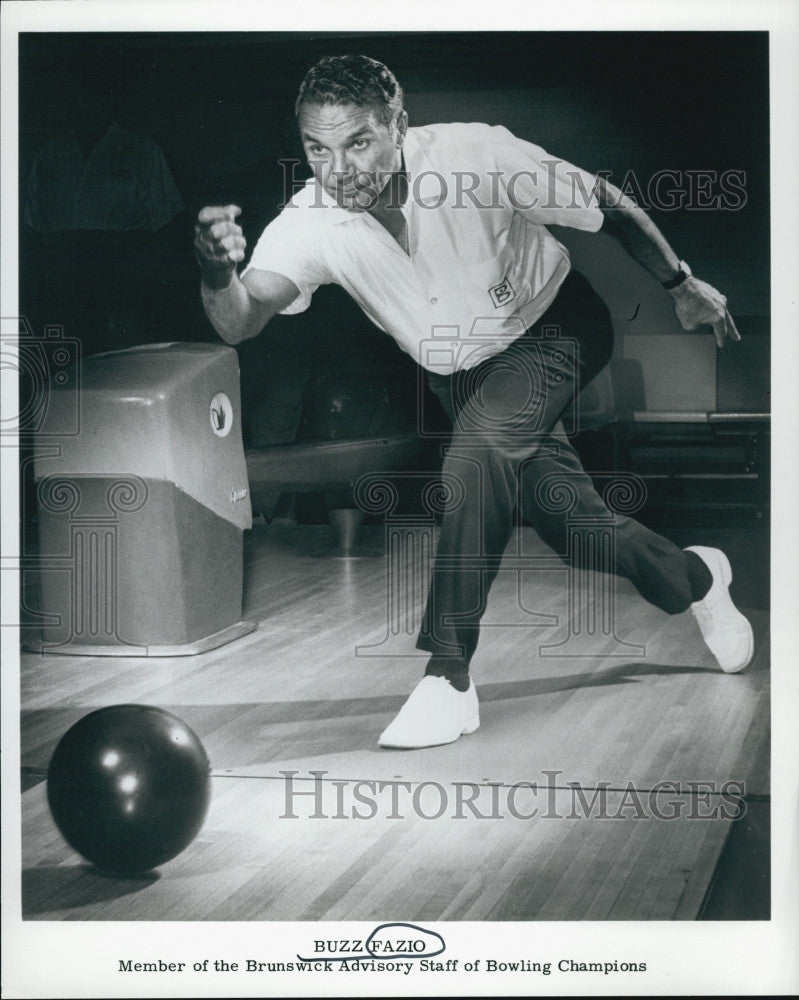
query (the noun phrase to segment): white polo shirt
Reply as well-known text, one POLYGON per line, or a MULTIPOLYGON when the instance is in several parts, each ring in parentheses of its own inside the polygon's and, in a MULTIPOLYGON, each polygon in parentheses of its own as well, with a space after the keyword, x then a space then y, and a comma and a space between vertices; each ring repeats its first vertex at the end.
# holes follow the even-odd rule
POLYGON ((571 267, 568 252, 545 227, 550 224, 597 232, 603 221, 591 175, 512 135, 506 128, 473 123, 433 125, 408 129, 403 149, 409 185, 404 211, 408 227, 409 254, 369 213, 345 211, 311 178, 264 230, 241 277, 250 269, 268 270, 289 277, 301 293, 284 312, 297 313, 307 309, 316 287, 329 282, 343 286, 371 320, 426 369, 443 374, 470 368, 505 348, 546 311, 571 267))

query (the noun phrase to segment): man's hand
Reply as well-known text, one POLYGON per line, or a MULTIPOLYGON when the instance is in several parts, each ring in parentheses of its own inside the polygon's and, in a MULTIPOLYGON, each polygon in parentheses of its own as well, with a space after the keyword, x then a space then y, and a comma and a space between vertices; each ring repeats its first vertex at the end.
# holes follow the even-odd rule
POLYGON ((199 212, 195 228, 194 250, 202 271, 203 282, 212 288, 223 288, 228 285, 238 262, 244 260, 246 245, 242 230, 235 220, 242 210, 234 204, 221 207, 206 207, 199 212))
POLYGON ((741 339, 727 306, 727 298, 710 285, 693 277, 689 277, 669 292, 675 301, 675 310, 678 318, 684 329, 691 330, 706 323, 712 327, 718 348, 723 348, 728 339, 736 343, 741 339))

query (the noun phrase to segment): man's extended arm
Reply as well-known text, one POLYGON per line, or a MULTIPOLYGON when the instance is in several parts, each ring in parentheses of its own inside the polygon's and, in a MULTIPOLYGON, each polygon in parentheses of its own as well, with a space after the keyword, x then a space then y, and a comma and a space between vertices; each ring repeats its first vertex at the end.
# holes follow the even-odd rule
MULTIPOLYGON (((657 227, 643 210, 603 178, 598 178, 599 205, 604 217, 604 230, 616 237, 629 254, 663 284, 671 281, 678 272, 680 260, 657 227)), ((675 303, 676 314, 684 329, 690 330, 706 323, 712 327, 718 347, 723 347, 727 340, 737 341, 741 339, 727 307, 727 298, 710 285, 689 275, 670 291, 675 303)))
POLYGON ((252 270, 242 282, 236 272, 237 263, 244 259, 246 243, 241 229, 235 221, 241 210, 237 205, 222 207, 207 207, 200 212, 195 227, 195 253, 201 268, 201 292, 204 308, 213 326, 227 343, 236 344, 257 335, 275 314, 288 306, 299 294, 297 287, 288 278, 273 272, 252 270))

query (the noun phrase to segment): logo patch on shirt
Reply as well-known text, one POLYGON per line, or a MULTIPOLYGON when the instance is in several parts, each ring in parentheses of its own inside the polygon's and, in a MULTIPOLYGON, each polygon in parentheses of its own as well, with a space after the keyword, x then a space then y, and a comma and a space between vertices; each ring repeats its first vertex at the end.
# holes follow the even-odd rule
POLYGON ((515 292, 507 277, 502 280, 502 282, 492 287, 488 291, 495 308, 499 308, 506 305, 515 299, 515 292))

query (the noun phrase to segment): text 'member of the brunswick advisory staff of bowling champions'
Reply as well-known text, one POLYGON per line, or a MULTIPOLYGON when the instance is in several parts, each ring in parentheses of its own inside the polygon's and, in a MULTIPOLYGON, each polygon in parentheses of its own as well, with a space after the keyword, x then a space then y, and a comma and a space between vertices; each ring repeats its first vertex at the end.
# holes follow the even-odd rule
MULTIPOLYGON (((461 483, 444 511, 418 648, 431 653, 423 677, 378 741, 384 747, 418 748, 452 742, 479 727, 479 701, 469 671, 489 590, 512 531, 517 498, 526 519, 556 552, 566 552, 567 516, 536 489, 544 477, 563 476, 576 497, 572 515, 599 518, 608 512, 564 432, 559 419, 576 395, 610 360, 613 334, 608 310, 584 278, 572 269, 568 252, 545 227, 555 225, 609 233, 670 292, 679 321, 686 331, 709 324, 720 348, 740 339, 723 294, 693 275, 646 213, 611 184, 555 157, 499 126, 455 123, 409 127, 400 85, 388 67, 364 55, 324 57, 304 76, 296 103, 297 124, 312 176, 265 229, 240 275, 246 248, 235 205, 203 208, 195 224, 195 250, 201 269, 201 292, 206 313, 223 340, 233 345, 257 335, 275 314, 303 312, 317 286, 333 282, 345 288, 368 317, 420 364, 454 426, 442 473, 461 483), (555 328, 578 349, 570 352, 541 330, 555 328)), ((671 615, 692 609, 705 641, 723 671, 743 671, 753 656, 752 628, 730 599, 731 566, 723 551, 698 545, 684 550, 630 518, 614 515, 616 545, 614 573, 630 580, 645 599, 671 615)))

